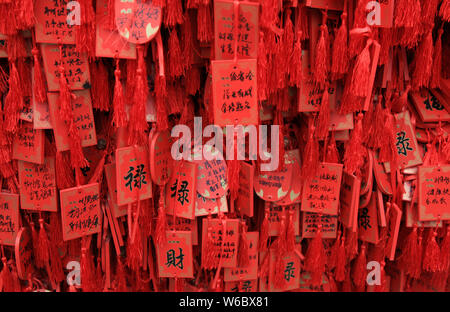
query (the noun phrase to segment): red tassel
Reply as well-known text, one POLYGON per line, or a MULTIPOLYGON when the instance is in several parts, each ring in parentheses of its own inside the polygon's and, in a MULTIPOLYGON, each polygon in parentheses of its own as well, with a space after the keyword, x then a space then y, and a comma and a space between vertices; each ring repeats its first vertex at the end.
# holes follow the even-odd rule
POLYGON ((356 118, 356 123, 355 128, 352 132, 349 142, 345 145, 344 163, 344 167, 347 172, 351 174, 355 174, 359 177, 364 161, 364 148, 362 145, 362 114, 358 114, 356 118))
POLYGON ((428 236, 428 240, 426 245, 423 260, 422 267, 424 271, 433 272, 437 272, 440 268, 440 250, 439 246, 436 241, 436 235, 437 235, 436 231, 432 231, 434 232, 430 232, 428 236))
POLYGON ((70 163, 67 158, 65 153, 60 151, 59 150, 56 154, 55 169, 56 167, 56 180, 58 188, 59 189, 64 189, 72 187, 75 183, 73 175, 73 172, 69 169, 71 168, 70 163))
POLYGON ((265 213, 263 221, 261 226, 259 242, 259 246, 258 250, 261 252, 263 251, 267 251, 267 245, 269 237, 269 227, 268 220, 270 212, 270 205, 268 202, 264 202, 265 204, 265 213))
POLYGON ((210 214, 208 217, 207 227, 208 225, 207 231, 206 242, 206 246, 205 250, 207 251, 206 253, 202 253, 202 259, 201 264, 204 269, 208 270, 216 268, 218 264, 216 260, 220 253, 217 246, 214 243, 214 241, 212 237, 212 227, 209 222, 211 219, 210 214))
POLYGON ((330 109, 329 98, 328 87, 325 87, 325 89, 323 93, 319 111, 318 122, 317 134, 319 138, 325 138, 327 135, 329 130, 330 116, 330 109))
POLYGON ((315 134, 315 128, 311 120, 308 131, 308 140, 304 150, 304 154, 302 166, 302 178, 304 182, 309 181, 313 178, 317 171, 319 164, 319 148, 317 138, 315 134))
POLYGON ((288 211, 287 209, 288 217, 289 215, 286 233, 286 249, 289 253, 295 250, 295 238, 294 219, 294 211, 293 209, 289 209, 288 211))
POLYGON ((20 28, 22 29, 26 29, 30 28, 34 26, 36 22, 34 14, 34 7, 33 0, 23 0, 17 3, 20 5, 20 10, 19 12, 18 19, 20 22, 20 28))
POLYGON ((439 16, 443 17, 441 18, 447 22, 450 22, 450 0, 443 0, 443 1, 440 8, 439 15, 439 16))
POLYGON ((332 163, 338 163, 340 162, 339 158, 339 152, 338 152, 336 144, 334 131, 332 131, 331 134, 331 136, 328 142, 326 154, 325 158, 325 162, 332 163))
POLYGON ((384 111, 384 118, 385 122, 383 127, 383 131, 384 135, 381 136, 385 139, 380 140, 381 145, 380 146, 379 158, 378 162, 391 162, 391 166, 392 165, 396 164, 397 160, 397 153, 396 144, 394 136, 394 118, 390 111, 388 107, 384 111))
POLYGON ((2 289, 3 292, 13 292, 14 290, 14 282, 13 277, 8 266, 6 257, 2 257, 3 267, 3 268, 0 274, 2 289))
POLYGON ((328 29, 325 23, 320 26, 320 36, 316 46, 315 52, 314 69, 314 73, 313 78, 316 88, 321 90, 325 88, 325 85, 328 73, 328 65, 327 67, 328 57, 327 53, 328 51, 328 29))
POLYGON ((200 42, 205 43, 210 42, 213 38, 214 34, 213 33, 213 27, 212 23, 211 10, 209 5, 207 5, 201 4, 198 9, 197 14, 197 37, 200 42))
POLYGON ((344 9, 344 11, 341 16, 341 25, 338 30, 336 34, 335 40, 333 45, 332 60, 332 64, 331 69, 332 79, 335 80, 342 78, 345 73, 347 73, 349 64, 348 47, 348 41, 347 18, 347 14, 344 9))
POLYGON ((9 90, 4 101, 4 128, 7 132, 14 133, 18 130, 19 113, 24 105, 23 95, 23 91, 21 87, 21 81, 14 61, 10 61, 10 73, 8 83, 9 81, 9 90))
POLYGON ((92 76, 97 78, 92 80, 91 92, 92 96, 93 108, 101 111, 108 112, 110 105, 110 96, 109 79, 107 70, 105 66, 102 61, 98 61, 98 65, 95 61, 90 64, 90 69, 92 72, 92 76))
POLYGON ((34 59, 34 86, 33 90, 34 92, 35 100, 40 103, 44 103, 47 102, 47 96, 45 84, 43 75, 40 61, 39 60, 39 51, 35 46, 32 50, 32 52, 34 59))
POLYGON ((82 12, 81 17, 81 25, 77 26, 76 37, 76 51, 82 53, 86 52, 90 57, 95 57, 95 36, 96 32, 95 27, 95 13, 92 4, 92 0, 79 0, 82 12))
MULTIPOLYGON (((348 261, 349 261, 353 260, 358 253, 358 239, 357 232, 354 232, 350 230, 346 230, 346 236, 347 238, 345 242, 346 244, 346 253, 348 261)), ((348 271, 347 272, 349 275, 348 271)))
POLYGON ((155 242, 157 245, 161 245, 165 243, 166 241, 166 215, 164 201, 164 192, 161 192, 160 195, 159 201, 158 216, 156 224, 155 232, 154 236, 155 238, 155 242))
POLYGON ((434 24, 435 17, 437 13, 437 10, 440 0, 429 0, 427 1, 423 1, 421 2, 422 6, 421 10, 422 26, 424 30, 428 29, 429 28, 433 28, 434 24))
POLYGON ((121 81, 120 82, 121 74, 120 67, 118 58, 117 60, 116 58, 115 80, 114 92, 113 101, 113 107, 114 111, 113 116, 113 123, 117 129, 127 125, 127 117, 125 111, 125 100, 123 92, 123 87, 121 81))
POLYGON ((411 87, 412 86, 408 85, 406 90, 404 91, 402 95, 397 98, 392 104, 391 108, 392 112, 397 113, 399 113, 403 111, 406 107, 408 103, 408 95, 411 88, 411 87))
POLYGON ((65 122, 69 123, 73 123, 73 114, 71 101, 72 95, 68 85, 67 80, 65 74, 65 70, 63 66, 59 66, 59 75, 60 73, 59 80, 59 113, 61 117, 65 122))
MULTIPOLYGON (((400 28, 398 27, 413 28, 417 20, 420 20, 421 14, 420 9, 418 13, 415 9, 416 7, 415 3, 419 0, 398 0, 395 4, 394 23, 395 27, 400 28)), ((420 8, 420 3, 419 6, 420 8)))
POLYGON ((248 252, 249 250, 249 246, 246 235, 246 225, 244 221, 242 221, 241 224, 241 228, 239 241, 238 258, 238 267, 243 268, 243 267, 247 267, 249 264, 249 256, 248 252))
POLYGON ((94 277, 93 264, 91 260, 91 256, 87 249, 83 247, 81 250, 81 285, 84 292, 89 292, 93 291, 95 288, 94 282, 95 284, 94 277))
POLYGON ((63 269, 61 258, 57 247, 53 242, 50 242, 50 250, 51 256, 49 260, 50 264, 50 271, 51 279, 57 284, 59 283, 65 279, 65 275, 63 269))
POLYGON ((164 22, 166 26, 174 27, 177 24, 182 24, 184 20, 183 15, 182 4, 180 0, 167 0, 167 7, 165 13, 165 17, 164 22))
POLYGON ((134 240, 132 240, 131 236, 128 237, 127 248, 127 266, 133 271, 137 273, 142 265, 143 250, 143 246, 141 232, 139 228, 138 231, 135 236, 134 240))
POLYGON ((259 35, 258 52, 257 64, 258 86, 258 95, 260 100, 267 100, 267 73, 269 66, 268 61, 268 57, 267 48, 265 42, 264 33, 260 31, 259 35))
POLYGON ((157 75, 155 79, 155 93, 156 109, 157 127, 160 132, 168 128, 168 122, 165 101, 165 97, 167 96, 166 81, 165 76, 157 75))
POLYGON ((342 237, 342 241, 339 245, 337 252, 336 263, 335 276, 335 280, 341 282, 345 280, 346 274, 346 258, 345 241, 345 237, 342 237))
POLYGON ((121 292, 125 292, 128 290, 127 287, 126 274, 124 265, 119 256, 117 259, 116 276, 115 283, 116 281, 116 286, 115 291, 121 292))
POLYGON ((200 69, 196 66, 191 66, 186 75, 186 77, 189 77, 185 80, 186 86, 186 92, 190 95, 195 96, 200 89, 200 83, 201 85, 200 76, 200 69))
POLYGON ((290 86, 294 86, 298 88, 299 88, 303 77, 302 56, 302 48, 301 43, 302 31, 298 32, 296 42, 295 40, 294 48, 290 57, 290 64, 288 67, 289 78, 290 86))
POLYGON ((353 279, 354 284, 359 288, 360 288, 364 287, 366 281, 367 271, 366 267, 367 263, 366 254, 366 245, 362 244, 361 247, 360 252, 357 258, 353 267, 352 277, 353 279))
POLYGON ((447 225, 446 235, 441 245, 440 252, 440 271, 447 273, 448 273, 450 266, 450 226, 447 225))
POLYGON ((320 224, 315 237, 313 238, 308 247, 305 259, 304 268, 305 270, 310 272, 311 276, 311 282, 312 286, 320 286, 322 283, 322 276, 325 271, 326 257, 324 248, 322 240, 321 226, 320 224))
POLYGON ((148 92, 146 74, 143 51, 143 46, 137 46, 138 54, 138 67, 136 71, 136 82, 135 89, 133 95, 133 104, 131 108, 129 121, 128 125, 129 135, 128 144, 131 145, 137 144, 138 145, 142 145, 146 142, 147 138, 145 131, 149 128, 146 119, 146 107, 148 92))
POLYGON ((34 224, 34 222, 30 222, 31 231, 32 235, 32 246, 35 263, 37 268, 43 268, 45 265, 40 257, 40 253, 38 252, 39 248, 38 246, 39 244, 38 232, 36 230, 34 224))
POLYGON ((167 0, 152 0, 152 4, 155 6, 160 6, 158 7, 164 8, 167 4, 167 0))
POLYGON ((399 261, 406 274, 416 278, 415 273, 417 272, 417 268, 420 264, 421 255, 419 254, 418 245, 417 229, 415 226, 406 239, 404 245, 402 249, 402 254, 399 259, 399 261))
POLYGON ((37 257, 44 265, 49 262, 50 256, 50 244, 45 228, 44 220, 41 217, 39 220, 40 228, 38 240, 37 251, 37 257))
POLYGON ((433 62, 433 46, 432 29, 430 29, 424 37, 419 46, 414 59, 415 63, 415 68, 412 77, 412 84, 413 90, 418 90, 422 87, 428 87, 430 80, 432 72, 433 62))
POLYGON ((438 38, 435 45, 434 52, 431 78, 430 81, 430 87, 433 88, 440 88, 441 86, 442 68, 442 35, 444 31, 442 27, 441 27, 438 32, 438 38))
POLYGON ((370 48, 372 41, 370 38, 367 42, 365 47, 361 53, 358 57, 354 68, 351 80, 351 87, 350 91, 354 96, 359 97, 366 98, 369 94, 368 95, 369 90, 368 89, 370 74, 370 67, 371 63, 370 48))
POLYGON ((176 28, 174 28, 170 31, 170 35, 168 45, 168 55, 169 53, 168 64, 169 72, 172 78, 176 78, 184 75, 183 62, 181 58, 182 54, 176 28))

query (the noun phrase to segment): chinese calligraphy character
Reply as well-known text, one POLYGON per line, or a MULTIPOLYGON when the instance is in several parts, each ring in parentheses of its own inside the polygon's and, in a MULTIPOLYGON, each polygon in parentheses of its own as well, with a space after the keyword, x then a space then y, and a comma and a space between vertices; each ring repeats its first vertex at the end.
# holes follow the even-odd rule
POLYGON ((188 197, 189 195, 189 191, 188 187, 189 185, 188 181, 182 180, 184 181, 181 181, 180 187, 177 191, 177 186, 178 180, 175 180, 174 184, 170 187, 172 194, 171 192, 171 197, 174 198, 178 193, 178 196, 177 201, 181 203, 181 205, 184 205, 185 201, 187 203, 189 203, 188 197))
POLYGON ((179 248, 179 256, 176 256, 176 253, 174 249, 171 249, 167 251, 167 263, 165 264, 167 267, 174 266, 175 268, 179 267, 177 268, 183 269, 183 263, 184 255, 182 252, 182 248, 179 248))
POLYGON ((294 278, 294 268, 295 270, 294 266, 293 268, 294 262, 288 262, 286 268, 284 272, 285 274, 285 280, 289 282, 291 278, 294 278))
POLYGON ((360 226, 362 226, 366 231, 367 229, 368 228, 372 228, 370 224, 370 216, 368 214, 368 209, 363 207, 361 215, 359 217, 360 222, 360 226))
POLYGON ((132 191, 132 187, 141 189, 142 184, 147 184, 147 182, 145 179, 146 172, 144 169, 145 166, 142 164, 138 165, 136 169, 134 167, 130 166, 127 175, 123 178, 127 181, 125 185, 127 187, 129 187, 130 191, 132 191))
POLYGON ((404 131, 400 131, 402 132, 397 133, 397 141, 396 145, 398 150, 398 154, 403 154, 401 155, 407 156, 407 150, 411 151, 413 150, 409 145, 409 138, 405 138, 406 134, 406 132, 404 131))

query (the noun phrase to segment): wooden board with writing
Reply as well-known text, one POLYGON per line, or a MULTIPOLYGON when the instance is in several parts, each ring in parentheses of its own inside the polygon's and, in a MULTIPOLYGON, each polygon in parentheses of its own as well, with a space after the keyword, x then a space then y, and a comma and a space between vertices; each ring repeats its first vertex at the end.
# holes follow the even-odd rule
POLYGON ((409 94, 415 107, 421 118, 423 122, 431 122, 446 121, 450 121, 450 114, 443 105, 432 93, 428 92, 426 96, 422 97, 420 93, 416 92, 412 92, 409 94))
POLYGON ((257 64, 256 59, 246 59, 248 60, 228 61, 211 61, 214 120, 215 124, 222 127, 229 125, 257 125, 259 117, 259 110, 257 98, 257 64))
POLYGON ((182 161, 181 167, 177 165, 177 171, 172 176, 166 187, 166 213, 180 217, 190 219, 195 219, 195 200, 197 193, 197 164, 187 161, 182 161))
POLYGON ((168 228, 172 230, 173 231, 183 231, 190 232, 191 234, 192 240, 192 245, 198 245, 198 232, 197 219, 192 219, 194 220, 184 218, 176 217, 178 218, 169 217, 168 216, 167 221, 168 228), (175 225, 174 223, 175 220, 175 225))
POLYGON ((248 251, 249 263, 247 267, 225 268, 224 271, 224 281, 227 282, 243 280, 252 280, 258 278, 258 244, 259 232, 247 232, 246 237, 248 244, 248 251))
POLYGON ((127 147, 116 149, 116 169, 117 201, 118 205, 125 205, 140 200, 147 199, 152 197, 152 186, 149 169, 148 152, 145 147, 138 146, 136 147, 127 147))
POLYGON ((195 217, 203 216, 211 214, 218 214, 219 212, 224 213, 228 212, 227 199, 225 195, 219 198, 211 198, 211 199, 201 196, 197 191, 195 201, 195 217))
POLYGON ((61 212, 63 232, 63 239, 66 241, 101 232, 101 222, 102 212, 100 206, 100 189, 98 183, 90 184, 62 190, 60 192, 61 212))
POLYGON ((193 265, 192 242, 192 236, 190 232, 180 231, 166 231, 166 239, 167 237, 166 244, 158 245, 156 249, 157 253, 159 277, 184 278, 193 278, 193 265))
POLYGON ((420 221, 425 221, 450 220, 450 165, 444 165, 442 166, 423 166, 419 167, 418 178, 418 216, 420 221))
POLYGON ((251 218, 254 214, 254 193, 253 189, 254 177, 254 166, 246 162, 241 162, 240 168, 239 185, 239 190, 238 195, 236 201, 236 205, 241 214, 245 215, 251 218))
POLYGON ((135 44, 127 42, 119 33, 117 29, 111 30, 108 29, 108 0, 97 0, 96 21, 96 57, 108 57, 112 58, 115 57, 123 59, 136 59, 136 48, 135 44))
POLYGON ((302 212, 302 238, 315 238, 319 224, 322 226, 322 238, 335 239, 337 234, 337 226, 338 216, 325 215, 321 215, 314 213, 306 212, 302 212))
POLYGON ((64 44, 75 44, 75 26, 69 25, 67 22, 68 15, 70 12, 66 5, 71 1, 67 0, 36 0, 34 6, 34 11, 36 19, 35 34, 36 32, 36 42, 41 43, 52 43, 57 44, 59 39, 64 44))
POLYGON ((377 244, 379 239, 378 222, 378 213, 376 203, 376 193, 371 195, 369 205, 366 207, 358 209, 358 237, 360 240, 368 242, 373 244, 377 244))
POLYGON ((214 12, 215 44, 214 48, 216 60, 222 60, 233 59, 235 55, 235 40, 237 40, 237 57, 240 59, 251 58, 256 59, 258 52, 258 37, 259 33, 258 26, 258 22, 259 4, 245 1, 239 2, 239 24, 238 29, 235 33, 234 26, 234 10, 233 1, 223 0, 214 1, 214 12), (237 38, 234 38, 236 33, 237 38))
POLYGON ((42 54, 48 89, 49 92, 59 91, 59 75, 60 77, 59 67, 61 64, 61 55, 62 57, 62 64, 65 70, 65 75, 70 89, 75 90, 90 89, 90 76, 87 55, 76 51, 76 45, 62 45, 61 48, 57 45, 47 44, 42 44, 41 47, 42 54))
POLYGON ((0 192, 0 244, 10 246, 14 246, 15 244, 16 237, 20 228, 19 203, 19 195, 10 193, 0 192))
POLYGON ((304 186, 303 190, 301 210, 304 211, 319 213, 331 215, 338 215, 338 207, 340 192, 340 188, 342 176, 343 165, 341 164, 322 163, 319 167, 317 176, 311 180, 308 184, 304 186))
POLYGON ((57 195, 56 184, 55 161, 55 157, 45 157, 44 164, 35 164, 23 161, 18 162, 19 179, 20 187, 20 199, 21 209, 31 210, 48 211, 57 212, 57 195))
POLYGON ((258 290, 258 280, 256 279, 254 280, 247 280, 231 282, 225 282, 225 287, 224 291, 227 292, 257 292, 258 290))
POLYGON ((23 122, 15 136, 13 143, 13 154, 12 152, 13 159, 16 159, 34 163, 41 164, 44 162, 44 144, 45 136, 43 130, 33 129, 33 124, 28 122, 23 122))
POLYGON ((120 35, 126 39, 129 42, 137 44, 143 44, 153 39, 158 32, 162 21, 162 8, 153 4, 152 1, 136 0, 129 0, 125 1, 121 0, 115 0, 115 22, 120 35))
POLYGON ((283 255, 281 260, 284 273, 284 284, 282 288, 279 288, 275 286, 274 282, 275 266, 277 254, 276 250, 271 249, 270 254, 270 262, 269 285, 269 291, 274 292, 285 291, 299 288, 301 268, 301 263, 299 258, 295 252, 288 252, 284 255, 283 255))
MULTIPOLYGON (((81 146, 83 147, 92 146, 97 144, 97 135, 96 135, 94 119, 90 94, 88 90, 81 91, 74 91, 73 94, 77 97, 72 99, 73 115, 73 121, 78 130, 81 141, 81 146)), ((68 133, 68 126, 61 117, 59 113, 59 93, 48 93, 49 106, 57 150, 60 151, 65 151, 70 149, 68 133)))
POLYGON ((239 229, 240 221, 237 219, 226 219, 222 220, 218 219, 212 219, 204 218, 202 226, 202 249, 201 251, 203 255, 207 254, 206 250, 208 238, 208 228, 210 228, 210 239, 212 239, 214 247, 217 251, 215 254, 217 258, 213 261, 218 264, 222 260, 222 267, 227 268, 233 268, 237 266, 237 257, 239 238, 239 229))
POLYGON ((112 203, 111 208, 112 216, 116 218, 127 215, 127 205, 123 205, 119 206, 117 203, 117 188, 116 167, 116 163, 105 164, 104 168, 107 184, 108 186, 110 202, 112 203))
POLYGON ((300 202, 301 196, 302 194, 303 180, 295 178, 301 176, 301 171, 300 154, 298 148, 293 150, 285 151, 285 165, 287 166, 288 170, 292 172, 292 177, 290 189, 287 195, 282 198, 281 200, 276 202, 275 204, 284 206, 287 205, 291 205, 300 202))
POLYGON ((340 220, 344 226, 350 229, 355 232, 357 228, 357 221, 356 223, 358 209, 360 189, 361 185, 361 180, 357 177, 344 171, 343 173, 341 190, 340 195, 340 220))

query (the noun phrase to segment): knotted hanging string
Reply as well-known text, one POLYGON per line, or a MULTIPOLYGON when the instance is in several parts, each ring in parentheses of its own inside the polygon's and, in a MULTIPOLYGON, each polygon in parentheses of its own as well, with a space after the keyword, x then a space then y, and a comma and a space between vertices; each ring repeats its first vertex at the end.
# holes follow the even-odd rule
POLYGON ((240 231, 239 241, 238 246, 239 246, 238 251, 238 267, 247 267, 249 264, 249 244, 247 238, 246 224, 245 221, 241 221, 240 226, 241 230, 240 231))
MULTIPOLYGON (((301 84, 303 77, 302 53, 302 47, 301 43, 302 37, 302 31, 297 32, 297 33, 294 45, 294 48, 290 57, 290 64, 288 67, 289 81, 289 85, 299 88, 301 84)), ((258 74, 260 69, 258 65, 258 74)), ((258 83, 259 86, 259 80, 258 83)))
POLYGON ((284 263, 284 257, 287 251, 286 237, 287 227, 287 222, 286 217, 285 208, 283 205, 281 213, 281 217, 278 236, 275 242, 275 247, 272 252, 270 248, 268 253, 275 252, 275 256, 274 271, 273 275, 274 277, 273 283, 276 288, 283 288, 286 283, 286 279, 284 277, 285 272, 284 271, 285 266, 284 263))
POLYGON ((32 53, 34 61, 34 67, 33 65, 34 73, 34 77, 33 92, 35 100, 40 103, 45 103, 47 100, 47 96, 44 77, 42 71, 40 59, 40 55, 39 50, 36 45, 35 32, 32 32, 33 46, 32 53))
POLYGON ((430 84, 430 88, 434 88, 433 89, 442 87, 441 86, 442 68, 442 36, 444 31, 443 29, 443 25, 445 24, 442 24, 438 31, 438 37, 434 48, 433 63, 431 73, 430 84))
POLYGON ((330 119, 330 112, 329 93, 329 89, 328 82, 325 86, 321 100, 321 101, 318 118, 317 135, 319 138, 323 138, 327 136, 328 135, 330 119))
POLYGON ((127 125, 127 117, 125 111, 125 101, 122 84, 120 80, 121 78, 120 61, 116 55, 115 60, 116 67, 114 72, 115 78, 114 92, 113 99, 113 123, 116 128, 120 128, 127 125))
POLYGON ((332 53, 331 78, 335 80, 342 78, 345 73, 347 73, 348 68, 349 64, 348 45, 347 15, 347 0, 345 0, 344 5, 343 13, 341 15, 341 25, 337 31, 335 39, 333 45, 332 53))
POLYGON ((168 129, 168 121, 165 101, 167 94, 164 61, 164 57, 163 46, 161 36, 159 31, 156 36, 156 40, 158 59, 158 63, 159 73, 156 74, 155 81, 155 86, 154 91, 156 107, 157 129, 158 131, 162 131, 168 129))
POLYGON ((425 250, 423 258, 422 267, 423 270, 429 272, 435 272, 439 271, 440 267, 440 248, 436 241, 437 231, 438 226, 440 222, 440 214, 438 217, 437 224, 435 228, 429 232, 427 241, 425 246, 425 250))
POLYGON ((359 177, 364 161, 364 148, 362 145, 362 120, 363 114, 359 113, 356 117, 356 121, 355 128, 352 132, 349 142, 345 145, 344 162, 344 167, 347 172, 351 174, 355 174, 359 177))
POLYGON ((366 246, 364 242, 360 247, 360 251, 358 256, 354 264, 352 274, 353 281, 355 285, 356 286, 360 289, 364 287, 366 280, 367 272, 366 267, 367 263, 366 254, 366 246))
MULTIPOLYGON (((323 244, 322 237, 322 224, 319 222, 318 227, 316 234, 313 239, 309 243, 306 255, 306 259, 304 265, 304 270, 310 272, 311 278, 311 286, 320 286, 322 283, 322 276, 325 271, 326 261, 326 256, 323 244)), ((319 219, 322 217, 319 213, 319 219)))
POLYGON ((302 165, 301 174, 303 179, 305 183, 315 176, 319 165, 319 150, 318 137, 315 132, 314 119, 310 118, 309 122, 308 131, 308 138, 307 143, 305 147, 303 155, 304 155, 302 165))
POLYGON ((267 251, 267 245, 269 238, 269 220, 268 220, 270 213, 270 203, 266 201, 264 201, 264 218, 262 223, 261 226, 258 249, 260 252, 267 251))
POLYGON ((415 61, 415 68, 412 77, 412 86, 413 90, 417 91, 422 87, 428 87, 430 80, 432 72, 433 62, 433 48, 432 27, 424 36, 415 54, 414 63, 415 61))
POLYGON ((415 225, 406 238, 402 249, 402 253, 398 260, 404 270, 406 274, 413 277, 417 271, 421 256, 418 252, 419 252, 418 247, 418 243, 417 226, 415 225))
POLYGON ((315 52, 314 66, 314 70, 313 79, 316 90, 322 90, 326 87, 325 83, 328 76, 329 64, 328 66, 329 61, 328 54, 329 47, 328 36, 329 38, 327 23, 326 25, 327 17, 327 11, 322 11, 322 24, 320 27, 320 36, 316 45, 315 52))

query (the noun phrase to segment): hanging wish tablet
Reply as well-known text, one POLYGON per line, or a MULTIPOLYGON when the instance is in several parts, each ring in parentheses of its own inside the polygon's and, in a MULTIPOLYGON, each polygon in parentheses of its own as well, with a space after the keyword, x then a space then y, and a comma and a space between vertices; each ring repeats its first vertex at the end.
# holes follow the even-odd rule
POLYGON ((171 136, 169 130, 159 132, 152 132, 151 136, 149 136, 150 150, 150 169, 151 177, 154 183, 158 185, 165 185, 169 180, 172 175, 173 171, 173 159, 171 153, 171 136))
POLYGON ((115 16, 116 25, 120 35, 126 39, 129 43, 142 44, 148 42, 154 38, 158 31, 159 31, 162 19, 162 11, 161 7, 153 5, 152 1, 134 0, 122 1, 124 0, 115 0, 115 16))
MULTIPOLYGON (((293 172, 291 167, 287 166, 277 171, 262 171, 256 174, 255 173, 254 189, 257 195, 264 200, 272 202, 280 200, 287 196, 291 186, 293 172)), ((285 153, 285 164, 287 164, 288 154, 289 153, 285 153)), ((270 156, 270 154, 266 154, 266 158, 270 156)))
MULTIPOLYGON (((303 184, 301 179, 297 179, 293 178, 292 180, 290 189, 287 196, 286 196, 276 203, 276 205, 285 206, 294 204, 299 202, 301 198, 301 193, 303 184)), ((296 150, 286 151, 289 159, 287 162, 287 166, 292 167, 292 173, 293 177, 299 177, 301 173, 300 157, 299 150, 295 149, 296 150)))
MULTIPOLYGON (((197 192, 204 197, 209 198, 217 198, 221 197, 225 195, 228 189, 227 174, 227 167, 226 162, 221 154, 219 150, 213 150, 210 145, 206 145, 203 147, 203 151, 211 155, 212 160, 208 160, 204 158, 196 163, 198 164, 197 171, 197 192)), ((194 157, 195 160, 195 154, 194 157)))

